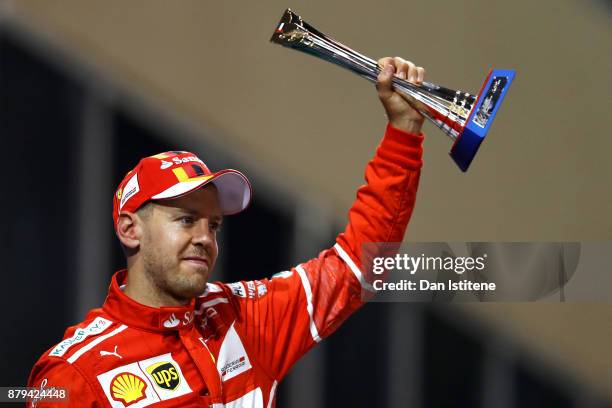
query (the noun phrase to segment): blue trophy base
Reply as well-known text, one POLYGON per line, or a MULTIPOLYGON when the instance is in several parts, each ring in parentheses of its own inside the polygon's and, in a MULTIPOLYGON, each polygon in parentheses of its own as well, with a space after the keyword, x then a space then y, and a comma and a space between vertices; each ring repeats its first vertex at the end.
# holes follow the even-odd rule
POLYGON ((486 136, 509 87, 514 79, 516 71, 512 70, 503 70, 493 69, 489 73, 481 90, 477 97, 475 105, 466 123, 464 130, 457 138, 449 154, 453 159, 461 170, 465 172, 469 167, 475 156, 482 142, 486 136))

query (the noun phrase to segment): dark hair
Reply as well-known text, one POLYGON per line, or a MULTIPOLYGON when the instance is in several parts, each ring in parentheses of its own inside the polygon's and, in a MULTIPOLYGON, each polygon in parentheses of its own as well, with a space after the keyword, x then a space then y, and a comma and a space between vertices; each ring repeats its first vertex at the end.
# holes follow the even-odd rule
POLYGON ((150 216, 153 206, 151 205, 151 201, 147 201, 136 210, 135 213, 139 215, 142 218, 147 218, 150 216))

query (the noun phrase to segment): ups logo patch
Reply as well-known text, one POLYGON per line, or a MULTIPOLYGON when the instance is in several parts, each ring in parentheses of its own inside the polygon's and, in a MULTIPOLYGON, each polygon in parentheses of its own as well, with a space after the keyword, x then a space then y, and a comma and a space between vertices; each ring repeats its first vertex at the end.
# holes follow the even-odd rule
POLYGON ((168 362, 160 362, 149 366, 145 369, 151 376, 157 385, 162 388, 168 390, 173 391, 179 386, 180 382, 180 377, 178 373, 177 369, 172 363, 168 362))

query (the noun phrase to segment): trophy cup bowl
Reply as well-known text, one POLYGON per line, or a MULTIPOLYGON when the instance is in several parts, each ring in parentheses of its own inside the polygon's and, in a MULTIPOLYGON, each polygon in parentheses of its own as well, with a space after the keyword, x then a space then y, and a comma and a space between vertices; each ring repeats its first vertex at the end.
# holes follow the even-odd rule
MULTIPOLYGON (((453 145, 449 153, 460 169, 465 172, 469 167, 488 132, 511 83, 516 75, 514 70, 491 69, 479 93, 475 95, 458 90, 451 89, 427 82, 418 85, 399 78, 393 78, 393 85, 395 90, 416 100, 414 107, 424 116, 453 140, 453 145)), ((318 30, 306 22, 288 8, 284 13, 273 34, 270 41, 314 56, 335 64, 351 71, 372 82, 376 82, 380 69, 376 61, 355 51, 318 30)))

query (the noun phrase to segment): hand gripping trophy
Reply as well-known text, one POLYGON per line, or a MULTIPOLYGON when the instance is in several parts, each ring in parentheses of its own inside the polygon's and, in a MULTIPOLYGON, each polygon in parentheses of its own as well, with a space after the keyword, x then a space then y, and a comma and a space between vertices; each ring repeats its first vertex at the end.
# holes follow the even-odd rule
MULTIPOLYGON (((476 96, 466 92, 451 89, 427 82, 417 85, 399 78, 392 79, 395 89, 406 96, 423 115, 453 140, 453 145, 450 151, 450 155, 462 171, 466 171, 469 167, 486 135, 515 75, 515 71, 511 70, 491 69, 480 91, 476 96)), ((284 13, 272 36, 271 41, 318 57, 352 71, 374 83, 381 69, 374 60, 355 51, 314 28, 288 8, 284 13)))

